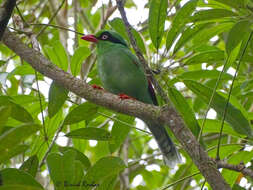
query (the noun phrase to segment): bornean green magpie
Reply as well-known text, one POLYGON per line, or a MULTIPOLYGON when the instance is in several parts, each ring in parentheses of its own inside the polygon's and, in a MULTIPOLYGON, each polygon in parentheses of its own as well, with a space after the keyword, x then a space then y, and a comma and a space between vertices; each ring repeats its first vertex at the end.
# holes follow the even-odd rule
MULTIPOLYGON (((94 35, 86 35, 81 38, 87 41, 93 42, 97 44, 97 51, 98 65, 97 65, 99 77, 100 77, 103 87, 110 92, 116 94, 120 94, 120 97, 124 99, 128 96, 132 97, 136 99, 145 103, 150 104, 158 105, 154 90, 150 82, 146 76, 143 68, 141 64, 135 55, 131 51, 128 46, 126 42, 118 33, 114 31, 103 30, 94 35)), ((145 122, 155 138, 162 153, 164 158, 165 164, 171 167, 174 167, 176 163, 180 163, 181 158, 174 145, 163 126, 147 121, 145 122)))

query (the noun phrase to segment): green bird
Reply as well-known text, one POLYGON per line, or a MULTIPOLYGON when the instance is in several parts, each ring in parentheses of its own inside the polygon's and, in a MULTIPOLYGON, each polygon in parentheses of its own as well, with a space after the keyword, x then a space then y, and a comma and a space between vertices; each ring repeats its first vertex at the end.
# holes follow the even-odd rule
MULTIPOLYGON (((120 94, 121 98, 133 97, 133 98, 148 104, 158 105, 155 93, 151 83, 146 76, 143 68, 136 56, 132 53, 123 37, 115 31, 102 30, 95 35, 86 35, 81 38, 87 41, 93 42, 97 44, 98 73, 103 86, 106 90, 112 93, 116 94, 120 94)), ((152 133, 163 155, 165 164, 173 168, 177 163, 181 162, 181 158, 169 136, 164 127, 156 124, 149 121, 145 121, 149 129, 152 133)))

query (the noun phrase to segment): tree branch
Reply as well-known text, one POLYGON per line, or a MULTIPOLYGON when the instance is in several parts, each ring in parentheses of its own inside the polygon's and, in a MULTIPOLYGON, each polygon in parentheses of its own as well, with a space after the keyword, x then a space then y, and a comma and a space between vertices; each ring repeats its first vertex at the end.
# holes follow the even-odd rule
POLYGON ((157 122, 168 125, 176 137, 190 156, 194 162, 213 189, 219 190, 226 190, 230 188, 216 168, 216 164, 212 162, 212 160, 207 154, 196 140, 189 129, 185 127, 183 122, 179 115, 171 108, 164 109, 153 105, 145 104, 136 100, 122 100, 117 96, 113 94, 100 90, 93 89, 91 86, 79 79, 74 77, 70 74, 60 69, 54 65, 39 52, 33 49, 28 47, 16 36, 7 29, 4 34, 3 43, 28 63, 36 70, 55 81, 57 83, 70 91, 87 100, 96 104, 113 110, 119 112, 140 118, 144 120, 157 122))
POLYGON ((253 180, 253 170, 250 169, 245 167, 246 166, 242 163, 241 163, 237 165, 230 164, 222 160, 218 160, 220 161, 217 161, 217 167, 219 168, 223 168, 236 171, 239 172, 241 172, 244 176, 248 176, 252 178, 253 180))

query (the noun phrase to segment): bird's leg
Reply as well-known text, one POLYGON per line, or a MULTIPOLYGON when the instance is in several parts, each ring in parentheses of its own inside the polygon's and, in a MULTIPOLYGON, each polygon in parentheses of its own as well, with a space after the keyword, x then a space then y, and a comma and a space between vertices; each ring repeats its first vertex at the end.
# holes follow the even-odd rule
POLYGON ((136 99, 125 94, 121 93, 117 95, 120 97, 118 98, 123 99, 129 99, 136 100, 136 99))
POLYGON ((94 84, 90 86, 94 87, 92 88, 94 89, 103 90, 103 88, 95 84, 94 84))

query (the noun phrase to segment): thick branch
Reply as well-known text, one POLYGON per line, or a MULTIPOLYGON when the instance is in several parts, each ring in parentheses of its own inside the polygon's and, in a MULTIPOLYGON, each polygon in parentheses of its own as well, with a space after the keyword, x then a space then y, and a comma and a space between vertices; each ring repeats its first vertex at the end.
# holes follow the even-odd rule
POLYGON ((253 170, 252 170, 248 168, 246 168, 244 164, 240 164, 236 165, 230 164, 224 161, 220 160, 218 161, 217 162, 217 167, 219 168, 223 168, 236 171, 239 172, 241 172, 244 176, 248 176, 252 178, 253 180, 253 170))
POLYGON ((33 67, 37 71, 50 78, 70 91, 98 105, 123 113, 127 114, 146 120, 150 120, 168 125, 176 137, 190 156, 194 162, 213 189, 220 190, 228 190, 230 188, 216 168, 211 159, 199 144, 188 128, 184 126, 183 122, 179 115, 175 111, 174 109, 170 108, 163 109, 156 106, 150 105, 134 100, 122 100, 117 96, 107 92, 93 89, 92 87, 81 80, 72 76, 72 75, 60 69, 54 65, 39 52, 23 44, 20 39, 8 30, 6 30, 3 39, 3 43, 33 67))

